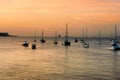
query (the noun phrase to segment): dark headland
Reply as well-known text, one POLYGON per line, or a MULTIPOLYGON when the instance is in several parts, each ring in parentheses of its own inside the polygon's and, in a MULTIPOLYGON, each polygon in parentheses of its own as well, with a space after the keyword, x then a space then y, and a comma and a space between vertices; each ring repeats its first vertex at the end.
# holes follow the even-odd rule
POLYGON ((0 37, 18 37, 14 35, 11 35, 7 32, 0 32, 0 37))

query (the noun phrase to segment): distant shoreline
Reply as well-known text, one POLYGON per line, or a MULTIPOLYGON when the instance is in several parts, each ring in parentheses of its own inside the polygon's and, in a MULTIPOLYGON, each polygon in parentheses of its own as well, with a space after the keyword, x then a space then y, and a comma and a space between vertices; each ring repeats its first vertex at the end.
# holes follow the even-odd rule
POLYGON ((15 36, 9 35, 11 36, 0 36, 1 37, 18 37, 20 36, 15 36))
POLYGON ((11 35, 7 32, 0 32, 0 37, 17 37, 19 36, 11 35))

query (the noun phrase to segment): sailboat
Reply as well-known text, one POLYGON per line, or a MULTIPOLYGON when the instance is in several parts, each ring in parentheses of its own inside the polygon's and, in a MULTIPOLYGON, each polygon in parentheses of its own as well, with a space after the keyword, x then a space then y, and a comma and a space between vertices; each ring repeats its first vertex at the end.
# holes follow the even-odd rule
POLYGON ((110 43, 112 46, 113 34, 111 29, 110 34, 110 40, 109 38, 108 43, 110 43))
POLYGON ((113 48, 113 50, 120 50, 120 46, 118 45, 117 34, 117 26, 115 24, 115 38, 116 39, 112 40, 111 44, 113 48))
MULTIPOLYGON (((83 48, 89 48, 89 43, 86 41, 84 41, 83 46, 83 48)), ((88 37, 87 30, 86 28, 86 39, 88 37)))
POLYGON ((84 28, 82 28, 82 36, 81 43, 85 43, 84 36, 84 28))
POLYGON ((40 39, 41 43, 45 43, 46 41, 44 38, 44 32, 42 28, 42 37, 41 41, 40 39))
POLYGON ((101 32, 99 28, 98 33, 98 38, 99 40, 95 43, 100 44, 101 44, 101 32))
POLYGON ((61 44, 65 46, 70 46, 71 44, 72 43, 68 41, 68 24, 66 24, 66 28, 65 37, 65 41, 61 44))
POLYGON ((31 45, 33 46, 30 48, 35 49, 36 49, 36 44, 35 43, 31 45))
POLYGON ((36 40, 37 42, 36 37, 36 33, 34 33, 34 42, 31 47, 32 49, 36 49, 36 40))
POLYGON ((25 40, 23 44, 22 45, 22 46, 27 47, 29 46, 29 43, 25 40))
POLYGON ((57 39, 57 33, 56 31, 55 36, 54 44, 58 44, 57 39))
POLYGON ((78 41, 77 37, 75 37, 74 42, 77 43, 78 41))
POLYGON ((34 42, 37 42, 36 36, 36 32, 34 32, 34 42))

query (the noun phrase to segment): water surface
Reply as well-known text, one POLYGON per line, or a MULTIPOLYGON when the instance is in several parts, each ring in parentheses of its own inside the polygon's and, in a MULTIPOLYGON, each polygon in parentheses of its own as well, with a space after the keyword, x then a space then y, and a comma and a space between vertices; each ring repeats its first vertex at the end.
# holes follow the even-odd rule
MULTIPOLYGON (((72 45, 68 47, 62 46, 61 43, 63 40, 64 39, 59 39, 59 43, 58 45, 54 45, 53 42, 54 39, 50 38, 47 38, 47 43, 43 44, 40 43, 39 38, 37 43, 37 48, 36 50, 32 50, 31 47, 32 42, 33 44, 33 38, 29 38, 13 37, 12 38, 6 37, 0 37, 0 80, 120 80, 120 52, 118 51, 116 52, 109 50, 110 44, 103 40, 103 43, 100 45, 96 44, 95 41, 91 40, 88 40, 90 44, 90 48, 88 49, 86 49, 82 48, 82 44, 80 42, 76 43, 72 42, 72 45), (21 46, 24 40, 28 40, 30 44, 31 45, 27 48, 21 46)), ((72 38, 69 40, 72 41, 72 38)))

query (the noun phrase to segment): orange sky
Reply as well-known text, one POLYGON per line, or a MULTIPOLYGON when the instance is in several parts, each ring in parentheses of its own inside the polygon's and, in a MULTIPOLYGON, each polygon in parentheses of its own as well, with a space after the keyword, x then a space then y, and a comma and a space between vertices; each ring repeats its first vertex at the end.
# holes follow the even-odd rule
POLYGON ((115 24, 119 27, 120 27, 120 0, 0 0, 0 32, 8 32, 12 34, 19 35, 23 35, 32 36, 34 32, 35 28, 38 36, 41 34, 41 28, 43 27, 45 31, 45 35, 48 36, 54 35, 54 31, 57 30, 60 34, 64 35, 66 21, 69 25, 69 35, 74 36, 80 36, 81 34, 81 30, 83 27, 88 29, 89 36, 95 36, 96 34, 98 29, 100 28, 104 36, 109 35, 112 28, 114 28, 115 24))

